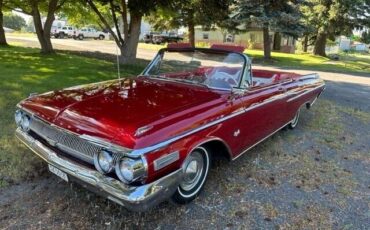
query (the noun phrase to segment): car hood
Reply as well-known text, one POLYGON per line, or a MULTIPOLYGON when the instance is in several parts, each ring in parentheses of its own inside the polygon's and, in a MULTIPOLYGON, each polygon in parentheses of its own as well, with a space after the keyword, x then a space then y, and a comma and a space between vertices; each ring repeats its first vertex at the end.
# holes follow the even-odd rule
POLYGON ((134 79, 116 80, 68 88, 31 97, 21 102, 20 106, 46 121, 76 133, 89 135, 110 140, 115 143, 128 148, 139 148, 154 144, 192 128, 198 122, 203 119, 199 114, 203 114, 210 109, 223 105, 222 100, 224 93, 210 90, 204 87, 166 81, 144 77, 138 77, 134 79))

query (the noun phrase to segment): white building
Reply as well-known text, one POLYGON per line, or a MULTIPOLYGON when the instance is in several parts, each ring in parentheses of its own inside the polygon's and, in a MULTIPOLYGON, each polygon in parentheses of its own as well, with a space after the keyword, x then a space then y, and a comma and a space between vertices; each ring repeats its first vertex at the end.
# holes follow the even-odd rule
POLYGON ((14 32, 14 30, 6 27, 3 27, 3 28, 5 32, 6 33, 10 33, 14 32))

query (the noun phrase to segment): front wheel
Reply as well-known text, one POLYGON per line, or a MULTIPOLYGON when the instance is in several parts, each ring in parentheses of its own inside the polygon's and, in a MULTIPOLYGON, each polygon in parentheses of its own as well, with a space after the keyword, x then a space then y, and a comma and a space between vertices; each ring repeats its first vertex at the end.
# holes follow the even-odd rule
POLYGON ((293 129, 297 126, 299 119, 301 109, 297 109, 299 110, 297 111, 295 116, 291 122, 288 126, 290 129, 293 129))
POLYGON ((79 40, 83 40, 84 38, 84 37, 81 33, 78 37, 79 40))
POLYGON ((207 149, 203 147, 197 147, 186 159, 183 164, 184 176, 172 198, 175 203, 181 204, 185 204, 190 202, 196 198, 200 193, 203 187, 207 177, 210 166, 210 157, 209 153, 207 149))
POLYGON ((104 40, 105 36, 103 35, 99 35, 99 40, 104 40))

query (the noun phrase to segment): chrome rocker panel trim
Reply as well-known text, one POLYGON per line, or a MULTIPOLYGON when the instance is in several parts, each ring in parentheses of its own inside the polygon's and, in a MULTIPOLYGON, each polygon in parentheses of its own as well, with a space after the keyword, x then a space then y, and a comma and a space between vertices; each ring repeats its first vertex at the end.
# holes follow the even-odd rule
POLYGON ((95 170, 68 160, 59 156, 53 151, 27 133, 18 128, 16 131, 16 137, 21 141, 37 155, 50 164, 64 172, 67 173, 71 180, 77 182, 94 191, 123 206, 132 211, 144 211, 156 205, 169 198, 176 190, 183 176, 183 169, 178 170, 149 184, 138 186, 132 186, 126 185, 118 180, 104 175, 95 170))

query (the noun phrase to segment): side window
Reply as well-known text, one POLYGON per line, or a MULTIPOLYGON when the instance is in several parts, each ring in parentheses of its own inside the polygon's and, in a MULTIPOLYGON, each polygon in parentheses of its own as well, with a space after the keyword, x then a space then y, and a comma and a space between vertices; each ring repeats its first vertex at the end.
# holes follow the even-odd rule
POLYGON ((66 30, 68 28, 66 27, 62 27, 62 30, 66 30))

